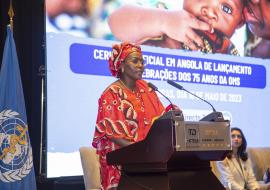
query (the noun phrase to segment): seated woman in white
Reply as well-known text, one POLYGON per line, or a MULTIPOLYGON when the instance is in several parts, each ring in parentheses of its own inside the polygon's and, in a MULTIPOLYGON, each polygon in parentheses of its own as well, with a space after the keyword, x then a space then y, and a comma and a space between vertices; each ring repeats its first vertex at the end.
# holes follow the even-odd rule
POLYGON ((248 159, 248 155, 246 151, 247 143, 247 142, 241 129, 237 128, 231 128, 232 151, 227 154, 226 158, 222 161, 217 162, 217 167, 221 175, 221 182, 226 189, 235 190, 257 190, 259 189, 259 185, 254 175, 251 164, 250 159, 248 159))

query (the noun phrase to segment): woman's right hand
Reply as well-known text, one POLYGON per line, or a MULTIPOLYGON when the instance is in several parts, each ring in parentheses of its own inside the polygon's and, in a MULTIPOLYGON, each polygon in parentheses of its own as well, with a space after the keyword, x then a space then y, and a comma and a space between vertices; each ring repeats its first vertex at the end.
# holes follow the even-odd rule
POLYGON ((203 47, 203 42, 199 35, 193 30, 195 29, 205 31, 213 32, 212 28, 209 24, 198 19, 195 16, 184 10, 179 10, 175 11, 164 11, 162 16, 161 17, 162 21, 160 22, 162 23, 161 27, 162 33, 166 34, 169 37, 175 40, 183 43, 193 50, 197 50, 199 47, 203 47))

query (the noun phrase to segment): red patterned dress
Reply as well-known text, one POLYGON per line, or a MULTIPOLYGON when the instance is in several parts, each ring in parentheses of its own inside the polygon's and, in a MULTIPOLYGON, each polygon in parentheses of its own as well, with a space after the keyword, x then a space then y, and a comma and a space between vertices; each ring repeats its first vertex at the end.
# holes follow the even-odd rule
POLYGON ((137 92, 133 92, 122 85, 118 82, 112 84, 104 91, 99 100, 98 116, 97 117, 95 133, 92 145, 96 148, 100 157, 101 181, 101 189, 106 190, 112 187, 117 187, 120 179, 120 171, 114 166, 107 165, 106 158, 107 153, 119 148, 115 143, 110 140, 111 137, 118 138, 123 138, 132 142, 137 142, 142 140, 147 136, 153 120, 163 114, 164 108, 162 104, 154 91, 148 86, 146 82, 142 80, 138 80, 136 83, 137 92))

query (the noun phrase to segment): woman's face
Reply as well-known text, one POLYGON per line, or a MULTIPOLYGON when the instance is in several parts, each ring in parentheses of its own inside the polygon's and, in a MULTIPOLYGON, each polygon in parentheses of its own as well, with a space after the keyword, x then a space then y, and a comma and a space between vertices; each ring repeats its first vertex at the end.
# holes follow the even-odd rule
POLYGON ((248 24, 249 28, 253 34, 262 37, 266 39, 270 39, 270 0, 249 0, 248 6, 245 8, 244 13, 246 21, 248 24))
POLYGON ((183 5, 184 9, 192 14, 201 20, 202 20, 210 24, 213 28, 218 30, 224 33, 227 37, 231 37, 234 32, 241 23, 242 23, 243 19, 242 11, 244 6, 242 0, 188 0, 184 0, 184 4, 183 5))
POLYGON ((231 133, 231 137, 232 145, 233 148, 239 148, 242 144, 242 136, 240 132, 241 131, 235 130, 234 129, 231 133))
POLYGON ((125 75, 122 77, 127 77, 133 80, 138 80, 142 78, 142 75, 144 71, 144 64, 143 59, 141 54, 137 52, 133 52, 129 54, 124 61, 122 66, 124 71, 123 71, 122 75, 125 75))

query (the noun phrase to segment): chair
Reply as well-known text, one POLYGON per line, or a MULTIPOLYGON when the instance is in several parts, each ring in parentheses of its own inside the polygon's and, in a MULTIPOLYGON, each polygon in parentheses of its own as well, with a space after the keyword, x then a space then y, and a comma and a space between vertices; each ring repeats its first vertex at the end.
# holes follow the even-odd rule
POLYGON ((82 147, 79 149, 83 171, 84 176, 83 176, 86 190, 100 190, 100 177, 99 158, 97 154, 96 155, 96 151, 94 148, 88 147, 82 147))
POLYGON ((216 161, 210 161, 210 164, 212 171, 217 178, 218 179, 220 180, 221 178, 221 174, 218 169, 217 166, 216 161))
POLYGON ((268 166, 269 168, 270 166, 270 148, 268 147, 249 147, 247 150, 249 156, 252 162, 254 173, 256 177, 260 184, 260 190, 270 190, 270 183, 265 184, 263 181, 263 176, 268 166))

